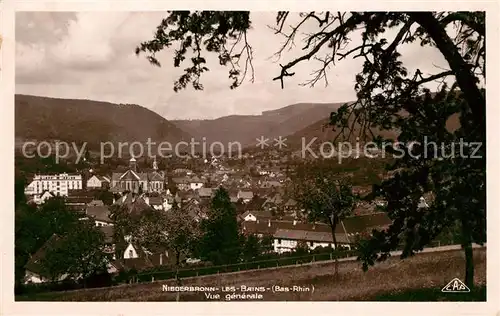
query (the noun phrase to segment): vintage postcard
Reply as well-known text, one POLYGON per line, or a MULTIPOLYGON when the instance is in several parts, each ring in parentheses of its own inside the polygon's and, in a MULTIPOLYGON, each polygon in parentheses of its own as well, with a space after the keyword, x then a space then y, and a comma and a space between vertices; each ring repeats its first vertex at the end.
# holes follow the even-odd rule
POLYGON ((490 2, 428 4, 368 3, 348 4, 322 3, 236 4, 226 7, 224 2, 74 2, 3 2, 1 36, 3 97, 8 114, 3 119, 8 152, 16 155, 4 164, 13 169, 14 196, 5 190, 4 231, 13 232, 3 246, 10 249, 2 258, 2 274, 10 283, 4 285, 5 315, 55 313, 141 314, 145 312, 201 314, 309 313, 362 315, 365 308, 377 313, 494 314, 498 310, 498 238, 492 181, 486 181, 487 154, 494 155, 492 142, 486 151, 487 126, 496 127, 485 109, 498 101, 497 89, 486 86, 486 70, 495 83, 498 67, 485 54, 498 55, 498 5, 490 2), (155 302, 150 309, 139 304, 155 302), (135 302, 133 309, 123 302, 135 302))

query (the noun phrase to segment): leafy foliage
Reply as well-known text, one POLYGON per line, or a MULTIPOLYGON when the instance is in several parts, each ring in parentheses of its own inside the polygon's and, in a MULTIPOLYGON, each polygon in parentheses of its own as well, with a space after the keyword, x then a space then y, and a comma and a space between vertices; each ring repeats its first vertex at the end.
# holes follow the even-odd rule
POLYGON ((172 209, 168 211, 166 220, 168 231, 168 246, 176 252, 176 263, 179 264, 179 257, 193 253, 201 234, 199 225, 190 214, 189 214, 183 209, 176 207, 172 207, 172 209))
MULTIPOLYGON (((406 143, 400 149, 403 154, 394 164, 395 174, 374 189, 374 196, 382 197, 388 202, 387 209, 394 223, 386 232, 375 232, 372 240, 362 242, 365 253, 361 258, 365 267, 387 257, 388 250, 404 243, 403 257, 421 249, 447 227, 461 226, 462 242, 466 257, 466 283, 471 287, 473 283, 472 242, 485 242, 485 149, 486 131, 485 92, 479 87, 486 82, 485 57, 485 12, 299 12, 300 22, 290 26, 286 25, 291 12, 277 12, 275 32, 286 39, 275 56, 280 57, 282 52, 295 46, 295 38, 310 23, 316 23, 317 29, 304 35, 301 55, 285 64, 280 64, 281 70, 273 80, 279 80, 283 89, 285 78, 296 74, 291 70, 301 63, 308 62, 321 65, 304 84, 313 86, 323 79, 328 84, 328 68, 347 58, 362 58, 362 70, 355 76, 357 101, 343 106, 330 117, 330 125, 341 130, 338 137, 349 139, 356 124, 361 126, 359 133, 362 137, 373 135, 372 129, 386 130, 395 129, 402 131, 397 140, 406 143), (437 48, 450 67, 425 76, 419 68, 412 73, 404 66, 400 48, 411 43, 437 48), (431 135, 431 139, 450 148, 451 144, 465 140, 464 153, 458 156, 416 158, 408 155, 412 141, 418 140, 422 135, 431 135), (460 128, 453 132, 446 130, 446 120, 454 113, 460 113, 460 128), (419 199, 425 192, 434 196, 429 209, 424 212, 417 207, 419 199), (427 83, 441 82, 436 97, 425 88, 427 83), (387 36, 389 30, 394 31, 395 37, 387 36), (473 143, 483 144, 478 151, 473 143), (481 158, 471 158, 472 153, 481 158)), ((233 31, 245 35, 251 26, 249 12, 211 12, 170 12, 152 41, 143 43, 137 52, 145 51, 155 53, 179 40, 182 45, 192 44, 184 38, 189 29, 190 38, 199 38, 195 42, 197 58, 205 61, 201 54, 200 37, 225 37, 233 31), (230 24, 239 18, 247 22, 242 24, 230 24), (208 27, 225 23, 231 27, 208 27), (201 17, 207 18, 210 22, 201 21, 201 17), (169 31, 174 24, 177 28, 169 31)), ((182 49, 176 52, 174 65, 178 66, 188 50, 182 49)), ((323 209, 322 204, 312 199, 306 203, 309 209, 323 209)), ((198 81, 202 71, 187 70, 185 76, 195 74, 198 81)), ((174 90, 187 87, 184 80, 177 81, 174 90)), ((204 88, 196 83, 195 90, 204 88)), ((309 194, 318 195, 313 189, 309 194)))
POLYGON ((240 234, 236 210, 230 199, 228 192, 224 188, 220 187, 216 192, 211 204, 208 214, 208 218, 201 221, 201 227, 203 235, 200 241, 199 251, 202 258, 207 260, 215 264, 225 264, 236 263, 239 261, 242 247, 242 237, 240 234))
POLYGON ((174 250, 176 257, 176 264, 179 265, 181 257, 192 252, 197 240, 199 239, 200 231, 198 223, 185 210, 178 207, 176 202, 169 211, 164 212, 152 209, 152 208, 145 210, 138 216, 129 212, 126 206, 112 206, 112 216, 115 222, 115 234, 114 238, 117 245, 117 255, 121 256, 125 246, 123 242, 127 237, 133 242, 149 250, 174 250))
POLYGON ((251 233, 246 239, 243 246, 242 253, 243 260, 247 261, 251 261, 258 257, 262 252, 259 238, 252 234, 251 233))
POLYGON ((44 257, 41 263, 42 269, 54 278, 61 275, 68 274, 69 277, 86 279, 93 274, 106 271, 106 266, 108 259, 103 252, 104 236, 102 232, 91 222, 83 221, 79 221, 75 228, 70 234, 63 236, 53 248, 49 248, 44 257))
POLYGON ((38 207, 30 205, 21 204, 16 211, 15 222, 15 250, 16 282, 20 282, 24 276, 26 264, 31 256, 37 252, 53 235, 60 236, 61 242, 56 243, 57 247, 47 252, 45 259, 42 265, 44 270, 54 277, 59 276, 62 272, 85 277, 102 268, 103 258, 99 255, 102 244, 101 232, 87 222, 80 221, 75 213, 66 207, 64 199, 60 197, 55 197, 46 201, 43 205, 38 207))
MULTIPOLYGON (((275 80, 280 80, 283 88, 285 77, 295 75, 290 70, 300 63, 313 61, 320 66, 305 84, 312 86, 322 80, 328 85, 328 69, 337 62, 349 57, 364 59, 362 70, 355 78, 358 101, 345 107, 340 113, 348 113, 357 117, 352 123, 363 122, 362 133, 368 133, 371 127, 387 125, 402 103, 419 92, 419 87, 426 83, 455 76, 456 80, 451 90, 458 86, 464 93, 476 119, 484 123, 484 99, 476 85, 481 75, 485 80, 485 12, 307 12, 299 13, 300 21, 287 28, 291 12, 277 12, 276 26, 272 27, 276 34, 284 37, 284 43, 275 56, 280 57, 283 51, 294 48, 297 35, 312 23, 317 23, 317 31, 305 33, 302 49, 303 54, 284 65, 280 64, 281 70, 275 80), (418 41, 422 47, 436 45, 450 65, 451 69, 425 77, 418 68, 413 75, 404 67, 398 47, 418 41), (390 29, 397 31, 393 39, 386 35, 390 29), (359 38, 359 45, 355 47, 352 34, 359 38)), ((201 74, 208 70, 203 51, 217 53, 221 65, 230 67, 229 75, 234 81, 230 88, 236 88, 245 77, 252 58, 246 36, 251 27, 251 12, 235 11, 171 11, 158 27, 154 39, 141 43, 135 53, 148 52, 147 58, 153 64, 159 66, 159 62, 155 57, 156 53, 179 42, 180 48, 174 53, 174 66, 178 67, 186 58, 189 49, 193 50, 192 67, 186 68, 184 73, 174 85, 175 92, 185 88, 190 81, 198 91, 204 88, 199 82, 201 74), (243 49, 238 53, 226 47, 229 38, 238 43, 243 40, 243 49), (239 60, 245 51, 247 57, 243 70, 232 60, 239 60)), ((333 115, 332 123, 345 123, 343 115, 333 115)))
POLYGON ((17 208, 21 203, 25 203, 26 201, 26 197, 24 191, 27 184, 26 176, 23 172, 16 170, 15 179, 15 186, 14 190, 15 196, 15 208, 17 208))
POLYGON ((105 190, 99 190, 94 194, 95 199, 100 200, 105 204, 103 205, 111 206, 113 203, 114 195, 112 192, 105 190))
MULTIPOLYGON (((344 218, 351 215, 356 203, 357 196, 352 192, 352 188, 346 179, 342 178, 340 174, 326 164, 316 161, 307 162, 297 167, 293 183, 294 184, 293 191, 294 198, 305 212, 310 222, 321 221, 330 225, 333 233, 337 224, 344 218)), ((335 245, 337 247, 335 236, 333 236, 335 245)))
POLYGON ((365 267, 387 257, 389 251, 401 244, 404 246, 403 257, 411 255, 448 230, 460 227, 462 244, 466 248, 472 243, 483 244, 486 240, 486 217, 485 137, 485 131, 478 128, 473 121, 466 103, 461 94, 449 93, 445 89, 433 96, 429 93, 408 104, 407 108, 421 108, 418 112, 398 122, 403 131, 398 140, 407 144, 420 140, 421 146, 400 146, 406 154, 396 161, 392 168, 397 171, 394 176, 375 188, 374 195, 383 198, 387 203, 386 210, 395 223, 385 232, 376 232, 362 257, 365 267), (459 112, 462 126, 452 133, 446 129, 446 119, 452 114, 459 112), (431 195, 430 207, 423 210, 418 208, 419 198, 424 195, 431 195), (426 142, 421 141, 422 136, 428 134, 426 142))
MULTIPOLYGON (((137 230, 139 229, 140 217, 134 215, 136 214, 130 214, 128 208, 124 205, 115 205, 117 204, 111 206, 110 211, 110 217, 114 223, 114 234, 113 239, 116 244, 116 249, 117 257, 121 256, 123 251, 125 250, 123 243, 124 240, 128 237, 134 238, 134 235, 137 236, 137 230)), ((132 239, 131 241, 136 241, 132 239)))
MULTIPOLYGON (((335 251, 339 249, 336 233, 336 229, 341 220, 350 215, 351 215, 356 205, 357 196, 353 194, 351 185, 346 179, 341 177, 334 169, 330 168, 321 161, 306 162, 298 167, 295 174, 293 194, 295 199, 300 207, 304 210, 310 222, 322 221, 330 225, 333 243, 335 251)), ((338 277, 338 260, 335 258, 335 276, 338 277)), ((299 250, 305 245, 299 245, 299 250)))
POLYGON ((229 78, 233 80, 231 88, 237 87, 241 82, 240 75, 246 76, 248 67, 253 68, 251 61, 252 57, 252 48, 247 42, 247 32, 250 27, 249 12, 215 11, 192 12, 188 11, 170 11, 168 17, 163 20, 156 30, 155 37, 152 41, 142 43, 136 50, 136 55, 144 51, 150 54, 146 57, 153 65, 160 66, 160 61, 154 56, 157 52, 170 47, 175 43, 179 42, 179 48, 174 51, 174 66, 179 67, 185 60, 189 50, 194 55, 190 59, 192 65, 184 69, 185 73, 174 83, 174 91, 179 91, 191 83, 192 87, 197 90, 204 89, 199 79, 203 73, 209 70, 206 66, 206 58, 201 55, 203 49, 217 54, 220 65, 230 66, 229 78), (243 55, 247 55, 243 74, 239 67, 239 62, 243 55), (240 42, 244 42, 243 48, 235 50, 240 42))

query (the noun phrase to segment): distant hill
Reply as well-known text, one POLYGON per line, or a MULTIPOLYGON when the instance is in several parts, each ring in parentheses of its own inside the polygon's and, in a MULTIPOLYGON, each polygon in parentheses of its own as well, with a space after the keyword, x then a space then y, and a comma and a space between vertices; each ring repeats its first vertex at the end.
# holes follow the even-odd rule
POLYGON ((198 139, 205 137, 208 143, 216 141, 226 144, 231 141, 239 141, 243 146, 255 144, 255 139, 261 136, 268 138, 272 138, 280 136, 284 137, 305 128, 315 122, 329 117, 331 112, 339 108, 344 103, 298 103, 274 110, 265 111, 260 115, 232 115, 210 120, 177 120, 171 121, 175 124, 198 139))
MULTIPOLYGON (((339 134, 341 132, 339 128, 334 129, 328 125, 330 119, 322 119, 288 136, 286 142, 289 148, 298 148, 302 146, 302 142, 307 145, 315 138, 316 138, 313 144, 319 144, 323 142, 332 142, 339 134)), ((396 139, 399 134, 399 132, 395 130, 386 130, 372 129, 375 136, 379 136, 390 139, 396 139)), ((454 131, 460 126, 459 117, 458 115, 452 115, 446 122, 447 129, 450 131, 454 131)), ((349 140, 352 143, 356 142, 356 138, 360 135, 360 124, 355 124, 353 131, 349 140)), ((339 138, 337 138, 337 142, 347 140, 339 138)), ((362 143, 363 139, 359 139, 360 143, 362 143)))
MULTIPOLYGON (((330 119, 322 119, 288 136, 287 141, 288 147, 293 148, 300 147, 303 141, 307 144, 316 139, 313 144, 319 144, 323 142, 332 142, 341 132, 339 128, 334 129, 328 125, 330 119)), ((375 136, 380 136, 388 138, 396 138, 398 133, 395 131, 374 131, 375 136)), ((360 134, 360 128, 359 124, 356 124, 350 136, 349 141, 353 143, 360 134)), ((337 138, 337 142, 346 141, 340 137, 337 138)), ((346 130, 345 135, 349 134, 346 130)), ((364 140, 360 139, 361 143, 364 140)))
POLYGON ((15 95, 15 129, 16 143, 26 139, 49 140, 61 140, 71 142, 86 142, 90 145, 97 145, 101 142, 130 142, 138 141, 143 143, 150 139, 157 142, 163 141, 176 142, 182 140, 189 140, 191 136, 187 133, 158 114, 146 108, 136 105, 126 105, 88 100, 63 99, 23 95, 15 95))

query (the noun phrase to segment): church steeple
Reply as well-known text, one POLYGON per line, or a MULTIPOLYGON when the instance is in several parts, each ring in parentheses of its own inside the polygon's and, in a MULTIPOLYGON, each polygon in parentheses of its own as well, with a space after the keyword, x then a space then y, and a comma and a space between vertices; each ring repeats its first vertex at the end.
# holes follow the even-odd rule
POLYGON ((153 159, 154 159, 153 162, 153 170, 157 171, 158 169, 158 165, 156 160, 156 156, 154 156, 153 159))
POLYGON ((129 161, 129 167, 131 171, 132 169, 135 173, 137 171, 136 168, 137 170, 136 165, 136 160, 133 156, 129 161))

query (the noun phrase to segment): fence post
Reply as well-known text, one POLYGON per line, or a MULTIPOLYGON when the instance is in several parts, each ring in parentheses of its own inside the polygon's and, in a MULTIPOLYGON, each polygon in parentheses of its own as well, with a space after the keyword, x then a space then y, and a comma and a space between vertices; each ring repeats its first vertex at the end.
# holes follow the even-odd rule
POLYGON ((154 282, 154 276, 152 276, 152 278, 151 282, 154 282))
POLYGON ((332 258, 332 254, 331 252, 329 258, 330 256, 330 260, 334 259, 332 258))
POLYGON ((259 266, 258 264, 257 269, 260 269, 260 265, 259 266))

